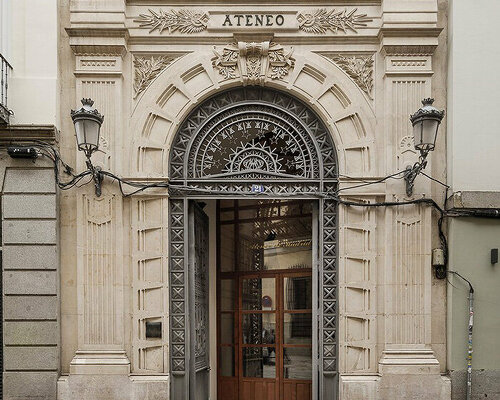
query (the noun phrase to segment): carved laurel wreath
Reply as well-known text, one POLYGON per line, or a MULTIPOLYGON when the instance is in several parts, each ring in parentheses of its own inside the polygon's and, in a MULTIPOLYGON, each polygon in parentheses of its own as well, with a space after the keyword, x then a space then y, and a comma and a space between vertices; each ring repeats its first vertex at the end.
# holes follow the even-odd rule
POLYGON ((134 62, 135 71, 134 84, 135 98, 149 86, 149 85, 160 73, 164 69, 174 61, 178 57, 158 56, 151 56, 150 58, 146 57, 135 57, 134 62))
POLYGON ((299 23, 299 28, 307 33, 322 34, 326 33, 329 30, 336 34, 341 29, 345 34, 349 29, 357 33, 357 27, 367 26, 366 22, 372 21, 372 19, 367 17, 367 14, 355 14, 358 8, 355 8, 348 12, 347 9, 337 11, 336 9, 328 10, 324 8, 305 12, 301 12, 296 16, 299 23))
POLYGON ((170 34, 176 31, 187 34, 200 32, 206 29, 209 18, 207 12, 202 12, 184 9, 176 10, 173 9, 169 12, 165 12, 160 9, 158 13, 150 9, 149 8, 150 15, 144 14, 140 14, 138 18, 133 21, 135 22, 139 22, 141 27, 150 27, 150 33, 157 29, 158 29, 161 34, 166 28, 170 34))

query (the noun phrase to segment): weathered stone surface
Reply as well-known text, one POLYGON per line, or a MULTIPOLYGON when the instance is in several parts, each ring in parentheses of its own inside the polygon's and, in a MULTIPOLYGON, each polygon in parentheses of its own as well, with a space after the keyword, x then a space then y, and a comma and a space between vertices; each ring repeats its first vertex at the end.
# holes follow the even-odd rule
POLYGON ((56 397, 56 392, 57 372, 4 372, 4 387, 3 400, 54 400, 56 397))
POLYGON ((28 319, 32 320, 37 319, 57 319, 57 314, 58 298, 55 296, 4 296, 4 318, 9 320, 24 319, 28 319))
POLYGON ((4 294, 45 294, 43 295, 52 294, 57 294, 57 275, 56 271, 4 271, 4 294))
POLYGON ((3 248, 3 264, 4 270, 11 269, 57 269, 58 265, 57 252, 57 248, 55 245, 51 246, 23 245, 5 245, 3 248))
POLYGON ((4 218, 56 218, 56 196, 53 194, 42 195, 26 194, 20 195, 4 195, 3 200, 3 206, 4 218))
MULTIPOLYGON (((492 399, 496 400, 500 399, 500 370, 473 370, 472 375, 472 400, 492 399)), ((467 378, 465 370, 450 371, 451 383, 451 390, 452 400, 466 400, 466 382, 467 378)))
POLYGON ((17 346, 13 347, 6 347, 4 350, 4 368, 7 370, 57 370, 58 366, 58 351, 57 347, 24 347, 17 346))
POLYGON ((56 244, 56 221, 52 220, 3 220, 3 237, 4 243, 9 244, 23 243, 30 244, 56 244))
POLYGON ((42 321, 38 322, 30 321, 9 321, 4 323, 4 345, 27 345, 38 344, 42 345, 57 344, 59 337, 58 323, 54 321, 42 321))
POLYGON ((54 173, 53 169, 46 169, 34 168, 32 169, 7 169, 5 178, 4 193, 55 193, 55 186, 54 173))

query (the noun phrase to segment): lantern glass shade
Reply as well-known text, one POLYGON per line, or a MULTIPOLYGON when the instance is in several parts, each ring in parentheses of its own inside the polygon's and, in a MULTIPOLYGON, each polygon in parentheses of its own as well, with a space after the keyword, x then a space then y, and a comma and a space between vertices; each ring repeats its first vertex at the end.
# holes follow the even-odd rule
POLYGON ((77 120, 74 122, 76 134, 78 149, 86 153, 90 154, 98 148, 99 142, 100 127, 100 123, 92 119, 82 119, 77 120))
POLYGON ((439 126, 444 116, 444 111, 440 111, 432 106, 434 99, 428 98, 422 101, 423 106, 414 114, 410 116, 410 120, 413 126, 413 132, 415 149, 420 151, 422 154, 426 154, 430 151, 434 150, 439 126))
POLYGON ((103 122, 104 117, 95 109, 92 107, 94 102, 90 99, 82 99, 82 103, 83 107, 78 110, 72 110, 71 115, 75 128, 78 149, 84 152, 87 158, 90 158, 93 152, 98 149, 99 143, 100 128, 103 122))
POLYGON ((434 150, 438 130, 440 123, 440 121, 436 119, 422 119, 414 123, 413 128, 414 139, 415 143, 415 147, 417 150, 426 152, 434 150))

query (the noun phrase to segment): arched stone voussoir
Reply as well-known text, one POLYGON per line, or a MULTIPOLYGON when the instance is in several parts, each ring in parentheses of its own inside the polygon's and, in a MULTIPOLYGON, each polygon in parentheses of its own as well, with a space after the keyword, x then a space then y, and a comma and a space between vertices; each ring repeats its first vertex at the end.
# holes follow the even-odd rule
MULTIPOLYGON (((208 50, 184 55, 179 61, 167 67, 151 84, 140 98, 132 114, 130 127, 132 140, 125 147, 130 159, 128 176, 156 178, 168 176, 170 146, 181 123, 200 102, 221 91, 240 86, 244 83, 237 69, 234 77, 227 79, 212 64, 214 54, 208 50)), ((338 173, 365 176, 372 176, 378 171, 375 155, 374 115, 370 105, 359 89, 344 73, 325 58, 311 52, 305 54, 293 54, 294 60, 293 67, 281 79, 273 79, 268 75, 262 83, 264 86, 283 91, 301 100, 315 111, 327 127, 337 150, 338 173)))

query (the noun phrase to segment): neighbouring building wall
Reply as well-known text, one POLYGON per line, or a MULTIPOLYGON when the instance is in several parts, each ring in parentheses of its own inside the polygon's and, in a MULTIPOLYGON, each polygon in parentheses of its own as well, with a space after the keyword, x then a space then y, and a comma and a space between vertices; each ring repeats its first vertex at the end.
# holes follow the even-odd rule
POLYGON ((450 0, 448 33, 449 37, 448 100, 447 110, 448 131, 448 179, 454 191, 483 191, 500 190, 500 171, 497 151, 500 147, 500 136, 498 132, 498 93, 500 85, 497 79, 500 54, 497 41, 500 34, 500 26, 494 19, 500 12, 500 3, 496 0, 484 0, 473 2, 458 0, 450 0))
MULTIPOLYGON (((498 154, 500 139, 498 132, 498 90, 500 86, 495 78, 500 57, 497 40, 500 34, 500 25, 494 20, 500 11, 500 3, 495 0, 485 0, 474 2, 450 0, 449 13, 449 31, 448 100, 447 112, 448 130, 448 180, 453 194, 448 204, 448 208, 463 209, 485 209, 500 208, 500 172, 498 154)), ((490 249, 500 247, 500 220, 468 217, 452 219, 449 225, 449 269, 458 272, 471 281, 475 291, 472 369, 472 399, 500 398, 500 366, 499 339, 500 319, 498 315, 500 272, 500 265, 490 263, 490 249)), ((448 285, 448 364, 452 381, 452 399, 465 399, 466 389, 468 306, 468 285, 451 274, 450 281, 453 285, 448 285)))
MULTIPOLYGON (((3 287, 1 293, 3 340, 3 362, 1 399, 21 399, 52 400, 56 398, 56 383, 59 375, 60 357, 59 296, 58 199, 52 161, 41 157, 35 160, 12 159, 7 153, 7 146, 18 143, 31 143, 35 140, 41 140, 55 144, 57 134, 58 58, 57 49, 58 39, 57 0, 1 0, 0 5, 0 52, 12 67, 7 80, 8 107, 12 112, 7 125, 0 123, 0 192, 2 203, 2 273, 3 287)), ((6 82, 2 76, 2 86, 6 82)))
POLYGON ((57 200, 54 175, 51 163, 37 162, 37 167, 29 160, 11 160, 3 148, 0 158, 0 178, 2 190, 2 214, 3 336, 4 353, 3 378, 3 399, 54 399, 59 367, 59 290, 57 218, 57 200))
POLYGON ((58 22, 57 17, 57 0, 2 0, 1 12, 2 16, 0 33, 2 37, 0 51, 13 67, 8 83, 8 106, 14 113, 10 119, 10 124, 49 124, 56 125, 57 111, 57 62, 58 58, 57 47, 58 22))

